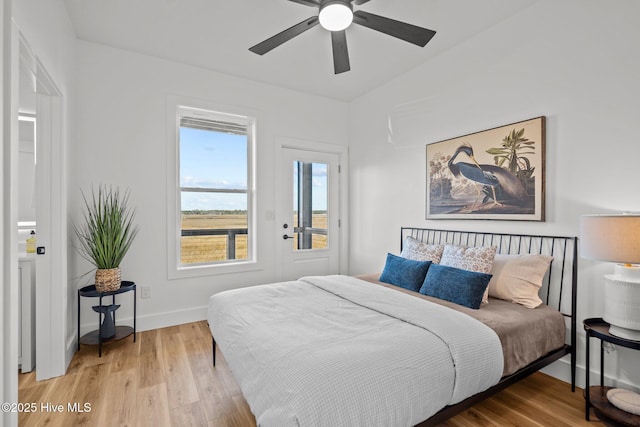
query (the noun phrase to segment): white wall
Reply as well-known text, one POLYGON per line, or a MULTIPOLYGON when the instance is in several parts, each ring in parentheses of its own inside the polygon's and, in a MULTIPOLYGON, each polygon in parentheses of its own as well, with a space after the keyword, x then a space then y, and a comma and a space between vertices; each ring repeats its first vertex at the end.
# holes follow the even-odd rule
MULTIPOLYGON (((35 128, 34 122, 21 120, 19 127, 19 157, 18 172, 19 176, 18 205, 18 221, 36 221, 34 186, 35 182, 35 142, 33 129, 35 128)), ((19 245, 25 242, 19 241, 19 245)))
MULTIPOLYGON (((138 300, 138 325, 141 330, 204 319, 209 296, 221 290, 267 282, 275 280, 275 245, 281 242, 275 238, 275 222, 267 219, 267 211, 275 212, 275 171, 276 139, 286 137, 346 146, 348 133, 347 104, 315 96, 307 95, 172 62, 87 42, 78 42, 78 93, 77 142, 71 150, 73 169, 69 195, 73 206, 73 217, 81 218, 81 190, 90 191, 92 185, 111 184, 131 189, 130 200, 137 210, 135 218, 141 229, 121 267, 123 279, 135 281, 138 286, 151 286, 152 298, 138 300), (258 254, 263 269, 259 271, 169 281, 167 275, 166 124, 166 105, 168 95, 197 98, 217 105, 251 109, 259 114, 257 149, 257 221, 258 254)), ((82 332, 95 328, 97 319, 88 302, 83 301, 82 332)), ((123 320, 131 316, 130 299, 123 295, 118 317, 123 320)), ((90 265, 76 255, 75 277, 90 270, 90 265)), ((91 276, 76 280, 76 287, 92 282, 91 276)))
MULTIPOLYGON (((638 118, 640 93, 640 58, 637 53, 640 30, 635 19, 640 15, 640 3, 632 0, 599 1, 595 0, 542 0, 520 13, 353 102, 350 106, 351 193, 351 274, 382 270, 386 252, 399 251, 399 227, 403 225, 458 229, 577 235, 580 214, 613 211, 640 211, 637 183, 637 166, 640 153, 638 118), (546 148, 546 222, 452 221, 425 221, 425 144, 542 115, 547 117, 546 148), (394 116, 395 133, 389 142, 389 115, 394 116), (398 120, 397 111, 407 113, 410 119, 398 120), (417 129, 422 137, 417 141, 410 139, 417 129)), ((613 265, 580 260, 578 311, 579 330, 578 363, 584 365, 584 333, 581 322, 585 318, 602 316, 602 275, 612 271, 613 265)), ((640 353, 620 349, 606 356, 606 374, 640 387, 640 373, 637 369, 640 353)), ((596 354, 592 359, 594 370, 598 366, 596 354)), ((561 365, 562 377, 569 369, 561 365)))

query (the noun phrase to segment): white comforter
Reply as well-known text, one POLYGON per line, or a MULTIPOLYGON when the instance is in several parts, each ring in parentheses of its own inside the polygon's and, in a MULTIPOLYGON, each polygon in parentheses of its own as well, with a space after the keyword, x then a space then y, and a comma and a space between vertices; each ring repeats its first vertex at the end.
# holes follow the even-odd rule
POLYGON ((213 295, 209 300, 208 318, 212 334, 238 382, 259 426, 412 426, 428 418, 446 405, 454 404, 497 383, 503 371, 503 358, 499 338, 490 328, 466 315, 424 300, 347 276, 322 276, 228 291, 213 295))

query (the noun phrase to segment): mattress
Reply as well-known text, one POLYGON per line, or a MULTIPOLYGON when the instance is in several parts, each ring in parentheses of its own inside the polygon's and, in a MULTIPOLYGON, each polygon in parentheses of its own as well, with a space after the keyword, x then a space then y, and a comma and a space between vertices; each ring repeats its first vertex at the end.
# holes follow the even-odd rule
POLYGON ((504 368, 500 339, 491 328, 464 314, 431 302, 348 276, 315 276, 293 281, 232 290, 213 295, 209 301, 208 319, 211 331, 260 426, 335 426, 339 425, 394 426, 412 426, 430 417, 441 409, 487 389, 499 381, 504 368))
POLYGON ((564 346, 566 329, 564 317, 560 312, 544 304, 534 309, 530 309, 510 302, 490 297, 488 304, 483 304, 480 309, 476 310, 384 283, 378 280, 379 274, 356 275, 358 278, 439 304, 465 314, 481 322, 494 330, 500 339, 503 351, 504 363, 503 376, 510 375, 534 361, 547 354, 564 346))

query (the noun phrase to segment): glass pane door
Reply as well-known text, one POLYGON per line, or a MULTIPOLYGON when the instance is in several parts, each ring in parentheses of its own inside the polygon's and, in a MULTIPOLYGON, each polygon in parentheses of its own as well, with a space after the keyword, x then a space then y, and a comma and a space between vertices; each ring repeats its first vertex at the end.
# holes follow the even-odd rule
POLYGON ((328 248, 328 222, 327 218, 328 190, 328 164, 324 163, 306 162, 295 160, 293 164, 293 240, 293 250, 302 250, 324 249, 328 248))

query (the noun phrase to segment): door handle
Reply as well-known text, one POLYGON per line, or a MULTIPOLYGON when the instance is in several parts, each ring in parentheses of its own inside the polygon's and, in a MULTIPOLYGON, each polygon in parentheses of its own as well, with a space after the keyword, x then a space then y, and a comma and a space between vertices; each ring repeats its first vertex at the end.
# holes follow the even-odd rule
POLYGON ((283 238, 284 240, 291 239, 295 238, 293 237, 295 236, 289 236, 285 234, 284 233, 283 238))

